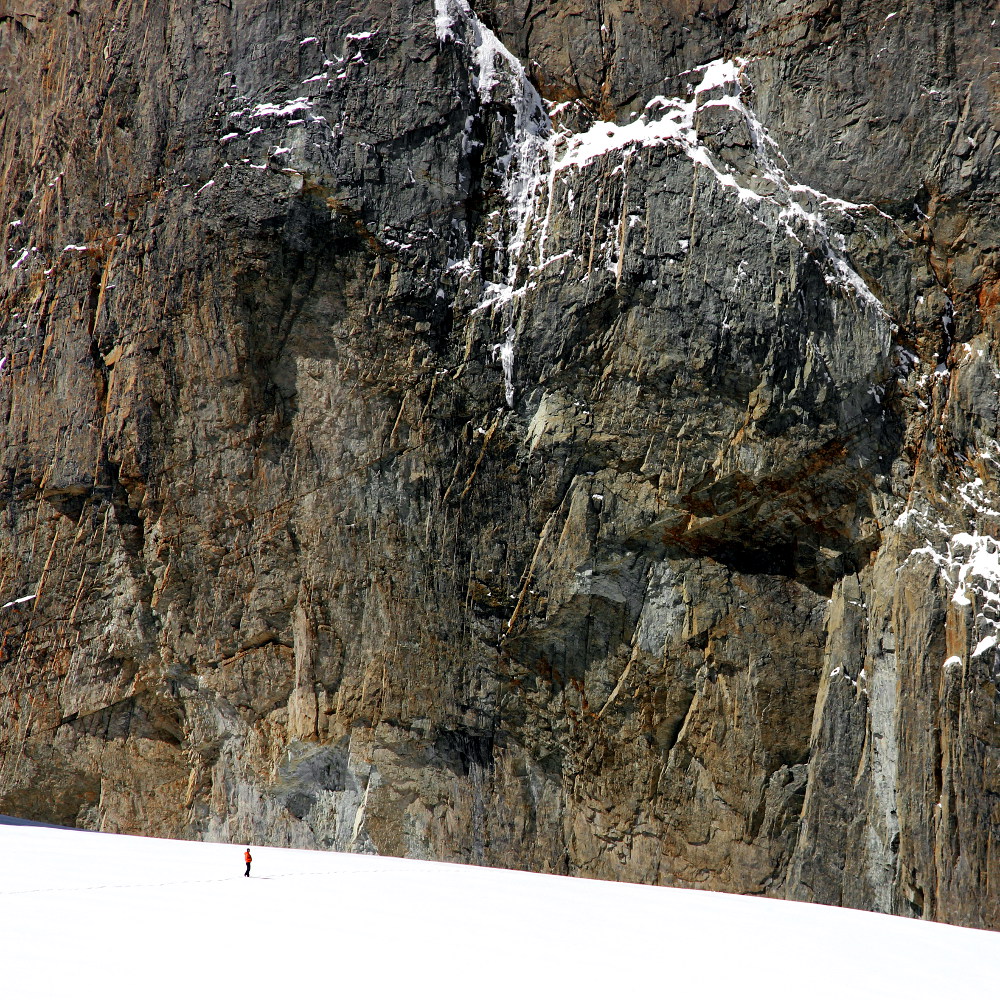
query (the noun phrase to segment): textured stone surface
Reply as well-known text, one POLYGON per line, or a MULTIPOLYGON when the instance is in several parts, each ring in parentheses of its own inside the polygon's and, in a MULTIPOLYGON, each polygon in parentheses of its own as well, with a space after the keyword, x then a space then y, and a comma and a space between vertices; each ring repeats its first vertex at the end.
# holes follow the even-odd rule
POLYGON ((800 898, 998 927, 1000 736, 997 713, 998 529, 997 28, 975 3, 746 2, 526 3, 297 3, 9 5, 0 0, 0 357, 0 603, 38 595, 0 609, 0 811, 101 829, 370 851, 800 898))

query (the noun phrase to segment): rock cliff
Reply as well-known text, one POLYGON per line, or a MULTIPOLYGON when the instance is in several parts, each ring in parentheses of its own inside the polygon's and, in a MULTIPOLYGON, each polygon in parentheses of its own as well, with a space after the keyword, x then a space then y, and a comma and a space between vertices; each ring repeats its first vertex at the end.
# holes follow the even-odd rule
POLYGON ((0 617, 0 812, 106 830, 366 851, 805 899, 1000 928, 1000 771, 999 224, 997 218, 1000 29, 982 4, 945 0, 385 0, 236 0, 228 4, 0 1, 0 617))

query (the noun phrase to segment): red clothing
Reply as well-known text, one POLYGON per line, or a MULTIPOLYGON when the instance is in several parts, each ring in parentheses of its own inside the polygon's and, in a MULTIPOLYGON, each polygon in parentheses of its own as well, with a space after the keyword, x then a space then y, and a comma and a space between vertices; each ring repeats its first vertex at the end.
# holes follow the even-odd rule
POLYGON ((248 865, 252 862, 252 858, 249 850, 245 850, 245 861, 248 865))

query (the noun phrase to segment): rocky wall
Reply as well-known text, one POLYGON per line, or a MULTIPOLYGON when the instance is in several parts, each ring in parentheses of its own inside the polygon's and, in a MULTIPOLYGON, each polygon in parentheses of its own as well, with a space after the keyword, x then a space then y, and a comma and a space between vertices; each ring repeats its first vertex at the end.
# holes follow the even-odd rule
POLYGON ((374 852, 807 899, 995 928, 1000 737, 997 720, 1000 547, 997 537, 997 28, 979 4, 822 2, 509 3, 236 1, 229 5, 37 2, 29 13, 0 2, 0 570, 0 811, 97 829, 374 852))

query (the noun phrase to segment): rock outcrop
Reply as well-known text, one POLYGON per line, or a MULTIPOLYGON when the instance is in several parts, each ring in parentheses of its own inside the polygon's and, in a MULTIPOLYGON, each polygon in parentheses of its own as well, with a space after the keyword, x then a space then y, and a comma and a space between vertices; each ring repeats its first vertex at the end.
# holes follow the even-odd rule
POLYGON ((902 8, 876 0, 641 0, 637 4, 447 0, 143 5, 38 0, 26 11, 0 0, 0 321, 0 677, 0 812, 106 830, 367 851, 798 898, 998 928, 1000 554, 997 156, 998 30, 982 5, 916 0, 902 8))

